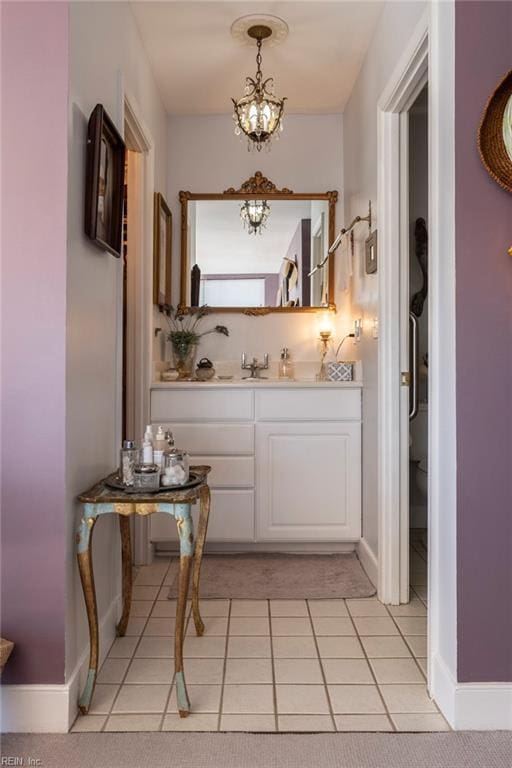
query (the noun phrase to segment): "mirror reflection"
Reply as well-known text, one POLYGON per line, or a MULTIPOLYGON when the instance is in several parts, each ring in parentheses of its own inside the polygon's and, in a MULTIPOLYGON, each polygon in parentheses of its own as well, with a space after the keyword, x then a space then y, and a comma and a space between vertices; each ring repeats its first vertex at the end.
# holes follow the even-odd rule
POLYGON ((323 268, 309 274, 326 257, 329 238, 329 204, 327 199, 265 199, 262 195, 261 199, 188 200, 187 235, 188 270, 187 304, 192 307, 207 304, 211 307, 253 308, 264 307, 317 307, 328 306, 328 268, 323 268))

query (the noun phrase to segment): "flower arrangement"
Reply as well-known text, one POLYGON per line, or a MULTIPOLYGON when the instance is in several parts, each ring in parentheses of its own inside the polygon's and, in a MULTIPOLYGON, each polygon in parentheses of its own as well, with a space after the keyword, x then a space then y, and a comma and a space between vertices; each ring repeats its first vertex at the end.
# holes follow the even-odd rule
POLYGON ((201 321, 211 312, 206 304, 189 314, 186 310, 171 307, 167 318, 170 329, 167 334, 167 338, 171 342, 175 367, 178 372, 178 379, 186 379, 191 377, 198 345, 202 337, 215 332, 229 337, 229 329, 223 325, 216 325, 204 331, 200 330, 201 321))

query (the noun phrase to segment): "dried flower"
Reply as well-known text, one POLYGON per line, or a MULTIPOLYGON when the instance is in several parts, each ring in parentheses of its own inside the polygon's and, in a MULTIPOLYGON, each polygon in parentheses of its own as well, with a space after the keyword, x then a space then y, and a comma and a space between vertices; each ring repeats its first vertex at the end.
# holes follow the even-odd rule
POLYGON ((167 317, 170 329, 167 335, 169 340, 174 344, 182 346, 187 346, 198 343, 200 338, 211 333, 218 333, 229 337, 229 331, 227 327, 222 325, 217 325, 203 332, 199 333, 199 326, 202 319, 210 313, 210 309, 207 305, 203 305, 192 313, 181 307, 174 309, 172 306, 167 317))

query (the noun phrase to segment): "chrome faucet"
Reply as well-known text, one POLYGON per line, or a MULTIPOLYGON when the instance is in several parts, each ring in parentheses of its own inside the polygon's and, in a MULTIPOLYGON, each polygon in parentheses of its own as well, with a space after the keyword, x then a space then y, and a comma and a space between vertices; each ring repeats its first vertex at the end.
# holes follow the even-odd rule
POLYGON ((249 370, 251 375, 243 377, 245 379, 264 379, 268 377, 260 376, 260 371, 264 370, 268 370, 269 366, 269 357, 267 353, 265 353, 264 358, 264 362, 261 364, 255 356, 250 363, 247 363, 246 354, 242 352, 241 361, 241 366, 242 370, 249 370))

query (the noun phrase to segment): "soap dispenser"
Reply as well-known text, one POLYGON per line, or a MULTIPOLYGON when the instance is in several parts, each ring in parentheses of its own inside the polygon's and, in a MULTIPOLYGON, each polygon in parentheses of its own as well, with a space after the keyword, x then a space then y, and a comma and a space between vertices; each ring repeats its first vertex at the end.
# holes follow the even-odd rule
POLYGON ((294 368, 293 363, 291 360, 289 351, 286 347, 282 349, 280 358, 279 367, 279 379, 286 379, 290 380, 294 378, 294 368))

